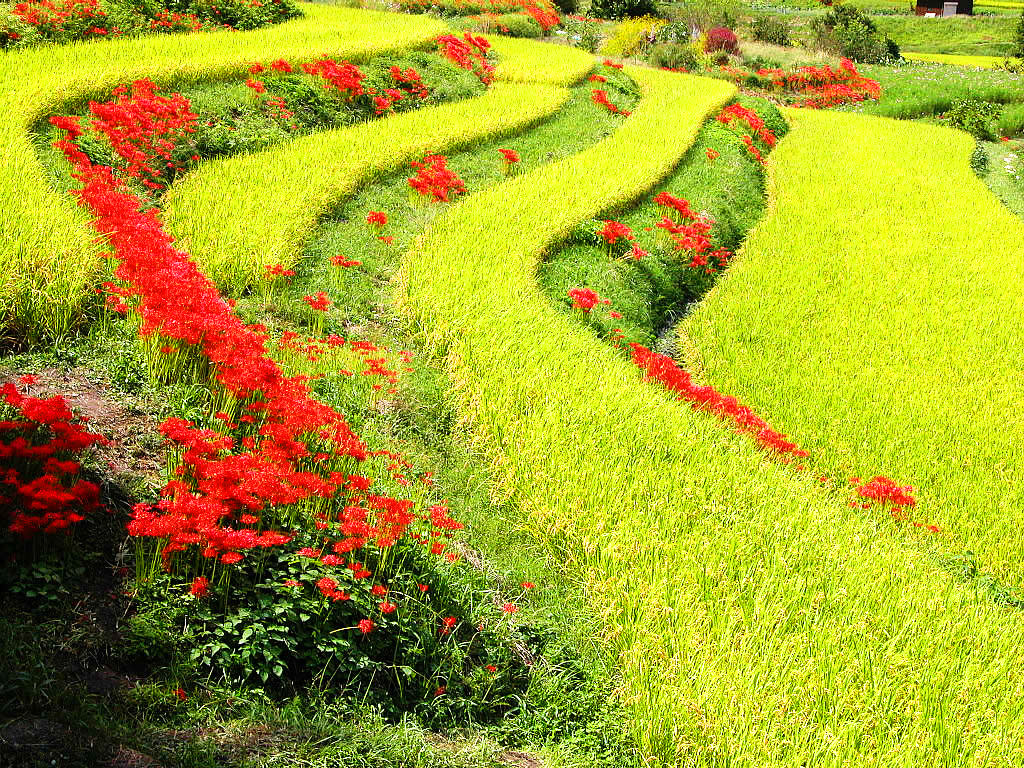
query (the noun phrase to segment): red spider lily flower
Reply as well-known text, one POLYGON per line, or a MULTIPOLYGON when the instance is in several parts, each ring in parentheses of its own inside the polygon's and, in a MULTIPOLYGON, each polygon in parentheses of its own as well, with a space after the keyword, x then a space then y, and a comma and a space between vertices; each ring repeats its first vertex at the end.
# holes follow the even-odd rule
POLYGON ((379 607, 382 613, 382 614, 389 615, 393 613, 397 610, 397 605, 388 601, 383 602, 379 603, 379 607))
POLYGON ((320 291, 314 296, 304 296, 303 300, 313 311, 327 312, 333 303, 331 299, 322 291, 320 291))
POLYGON ((287 269, 281 264, 277 264, 275 265, 269 265, 264 268, 265 272, 265 277, 268 279, 272 279, 276 277, 291 277, 295 275, 295 270, 287 269))
POLYGON ((456 617, 449 616, 444 618, 440 629, 440 634, 445 635, 449 634, 456 625, 457 621, 456 617))
POLYGON ((283 582, 283 586, 290 587, 297 587, 301 586, 300 582, 290 579, 283 582))
POLYGON ((388 245, 393 245, 394 241, 394 236, 380 236, 376 239, 388 245))
POLYGON ((251 75, 256 75, 260 74, 265 71, 265 67, 259 63, 254 63, 248 70, 251 75))
POLYGON ((498 151, 503 157, 505 163, 509 164, 520 163, 520 157, 516 151, 508 149, 498 149, 498 151))
POLYGON ((379 584, 375 584, 371 590, 371 594, 375 596, 383 596, 388 594, 388 589, 384 586, 379 584))
POLYGON ((179 701, 183 702, 187 700, 188 696, 184 689, 179 686, 173 693, 179 701))
POLYGON ((324 565, 330 567, 342 565, 344 562, 344 560, 338 556, 334 554, 328 554, 321 558, 320 562, 324 565))
POLYGON ((506 602, 502 606, 501 611, 507 614, 513 614, 518 611, 518 607, 515 604, 506 602))
POLYGON ((227 552, 221 555, 220 560, 226 564, 235 564, 241 561, 245 557, 242 553, 234 551, 230 552, 227 552))
POLYGON ((521 586, 521 588, 529 590, 534 588, 536 584, 526 581, 528 582, 522 582, 520 586, 521 586))
POLYGON ((609 318, 614 319, 622 319, 622 314, 616 311, 610 311, 608 314, 609 318))
POLYGON ((459 67, 473 72, 483 83, 488 84, 493 80, 494 66, 487 60, 487 53, 491 44, 484 38, 474 36, 466 32, 461 39, 451 35, 443 35, 437 38, 440 53, 459 67))
POLYGON ((607 78, 601 75, 595 74, 591 74, 587 79, 591 82, 598 82, 602 83, 607 82, 607 78))
POLYGON ((411 166, 417 169, 417 175, 408 179, 409 186, 422 195, 430 197, 434 202, 449 202, 453 197, 467 192, 464 183, 456 174, 447 167, 447 157, 440 155, 428 155, 420 162, 412 162, 411 166))
POLYGON ((429 586, 425 584, 417 584, 418 588, 422 594, 429 590, 429 586))
POLYGON ((568 290, 568 295, 572 300, 572 308, 581 310, 585 313, 589 313, 593 308, 599 304, 610 304, 610 300, 601 298, 596 292, 588 288, 576 288, 568 290))
POLYGON ((266 92, 265 84, 261 81, 252 78, 246 79, 246 86, 250 88, 254 93, 258 94, 262 94, 266 92))
POLYGON ((357 626, 359 630, 363 635, 367 635, 371 633, 375 628, 375 624, 372 620, 368 619, 363 619, 359 621, 357 626))
POLYGON ((909 486, 899 486, 895 481, 883 476, 877 476, 856 489, 859 496, 879 503, 889 505, 895 508, 912 507, 916 505, 916 500, 912 494, 913 488, 909 486))
POLYGON ((651 350, 639 344, 631 343, 632 361, 645 372, 645 379, 659 382, 668 389, 679 394, 679 399, 687 401, 696 409, 706 410, 725 420, 732 421, 737 431, 751 434, 762 447, 784 457, 805 458, 808 454, 794 443, 785 439, 785 435, 772 430, 767 423, 749 408, 738 402, 736 398, 723 395, 710 386, 698 386, 692 382, 689 372, 679 367, 671 358, 651 350))
POLYGON ((209 581, 206 577, 200 576, 194 579, 190 588, 190 594, 200 599, 206 597, 209 591, 209 581))
POLYGON ((434 693, 434 697, 440 697, 446 693, 446 686, 442 685, 437 687, 434 693))
POLYGON ((623 239, 631 241, 635 239, 631 229, 627 226, 617 221, 605 220, 604 226, 598 233, 608 245, 615 244, 618 240, 623 239))
POLYGON ((339 254, 332 257, 330 261, 333 265, 347 268, 361 265, 363 263, 358 260, 347 260, 344 255, 339 254))
POLYGON ((602 63, 604 66, 620 70, 623 69, 623 65, 619 63, 614 62, 609 59, 605 58, 602 63))
POLYGON ((336 581, 328 577, 323 577, 316 582, 316 586, 323 595, 328 597, 336 591, 338 586, 336 581))
POLYGON ((713 161, 719 157, 721 154, 714 149, 710 147, 706 148, 706 156, 709 161, 713 161))
POLYGON ((487 665, 485 668, 487 671, 493 674, 497 672, 497 667, 493 665, 487 665))
POLYGON ((634 244, 628 252, 627 256, 637 261, 641 260, 649 255, 649 253, 638 245, 634 244))
POLYGON ((282 73, 293 73, 293 68, 286 60, 281 59, 271 63, 270 68, 274 71, 282 73))

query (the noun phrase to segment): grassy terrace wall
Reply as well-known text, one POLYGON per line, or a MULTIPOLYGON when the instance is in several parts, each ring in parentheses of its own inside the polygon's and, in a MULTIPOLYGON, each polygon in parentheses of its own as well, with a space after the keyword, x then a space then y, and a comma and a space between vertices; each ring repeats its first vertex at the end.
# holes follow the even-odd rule
POLYGON ((1019 315, 1024 298, 1021 262, 1024 223, 999 203, 970 169, 968 160, 975 141, 965 134, 930 126, 828 113, 790 112, 795 129, 772 158, 772 212, 752 233, 738 261, 685 328, 700 349, 699 362, 715 386, 734 393, 798 439, 828 469, 853 475, 882 472, 918 487, 922 511, 944 529, 944 548, 975 551, 982 566, 1011 584, 1024 585, 1024 412, 1020 409, 1024 382, 1019 315))
POLYGON ((471 101, 418 110, 340 130, 319 132, 270 151, 230 157, 206 163, 170 190, 165 219, 183 247, 223 289, 236 294, 262 275, 264 265, 293 262, 302 241, 334 203, 353 194, 359 186, 401 169, 430 152, 451 151, 484 139, 516 133, 559 109, 569 97, 565 85, 578 81, 593 67, 593 57, 576 49, 502 38, 495 46, 500 58, 495 84, 483 97, 471 101))
POLYGON ((458 381, 460 398, 506 491, 522 504, 537 535, 564 546, 567 562, 586 576, 595 604, 605 612, 610 647, 620 655, 638 738, 646 752, 667 764, 744 766, 819 765, 939 766, 1024 758, 1018 736, 1024 720, 1018 692, 1023 680, 1014 649, 1021 633, 1020 619, 959 588, 886 521, 820 493, 810 479, 765 459, 750 443, 638 380, 635 368, 549 307, 534 281, 537 260, 578 222, 627 203, 664 177, 685 152, 705 118, 730 98, 733 90, 720 82, 636 69, 646 96, 618 133, 591 149, 474 195, 444 212, 407 256, 404 298, 458 381))
POLYGON ((97 250, 85 216, 70 198, 50 189, 27 133, 31 125, 61 104, 102 95, 120 83, 147 77, 159 83, 179 83, 241 75, 252 61, 271 58, 310 59, 324 53, 357 62, 376 54, 423 45, 447 29, 441 22, 420 16, 388 14, 318 5, 302 5, 305 18, 250 32, 228 31, 197 35, 160 36, 43 47, 0 53, 0 110, 5 116, 0 128, 0 315, 0 334, 13 325, 29 336, 59 337, 77 321, 85 284, 98 267, 97 250))

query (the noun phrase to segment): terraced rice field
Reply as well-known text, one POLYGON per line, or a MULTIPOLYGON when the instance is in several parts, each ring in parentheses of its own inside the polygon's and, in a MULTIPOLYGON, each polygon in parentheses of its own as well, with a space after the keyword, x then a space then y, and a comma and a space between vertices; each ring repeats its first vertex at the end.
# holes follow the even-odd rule
MULTIPOLYGON (((388 308, 374 307, 373 321, 393 312, 403 338, 437 371, 473 458, 487 479, 487 495, 512 512, 502 520, 555 558, 550 575, 576 589, 542 606, 588 617, 599 654, 612 668, 633 764, 666 766, 1024 766, 1024 368, 1016 310, 1024 303, 1023 225, 974 177, 969 164, 974 142, 966 134, 935 126, 806 108, 783 110, 790 131, 767 157, 767 210, 708 296, 677 327, 681 362, 699 381, 742 402, 810 453, 799 462, 774 459, 710 410, 689 406, 643 378, 627 357, 587 323, 553 305, 536 278, 543 261, 595 220, 613 219, 643 200, 685 161, 703 128, 738 97, 729 82, 633 66, 617 71, 578 49, 492 37, 495 73, 484 94, 308 134, 263 150, 205 161, 176 181, 153 209, 96 171, 88 157, 77 166, 95 185, 77 206, 30 136, 51 114, 69 114, 117 85, 146 77, 169 90, 257 74, 252 62, 292 61, 296 69, 322 55, 355 63, 398 52, 437 49, 442 22, 422 16, 304 5, 305 19, 256 32, 121 40, 0 54, 0 331, 24 347, 139 324, 98 310, 90 297, 109 276, 98 254, 113 249, 127 300, 157 333, 143 345, 166 393, 187 378, 204 390, 164 435, 179 440, 155 523, 193 524, 204 504, 223 505, 185 535, 155 524, 136 508, 137 570, 144 537, 196 556, 163 555, 170 583, 199 603, 212 589, 227 606, 248 584, 287 605, 281 584, 259 584, 264 566, 292 565, 287 590, 311 587, 297 627, 352 608, 317 640, 318 658, 353 653, 416 613, 389 553, 411 522, 385 508, 425 513, 423 540, 440 556, 455 528, 441 499, 408 489, 413 465, 388 449, 373 455, 350 427, 373 418, 348 411, 362 397, 367 414, 400 411, 398 364, 356 345, 356 324, 332 324, 332 312, 364 300, 310 256, 336 226, 347 247, 331 261, 344 269, 393 264, 393 273, 372 273, 388 308), (586 146, 567 156, 537 150, 526 163, 496 143, 554 134, 559 118, 611 103, 578 97, 598 81, 621 77, 633 106, 598 112, 610 129, 586 134, 586 146), (866 507, 847 479, 885 475, 914 488, 911 515, 883 504, 866 507), (299 553, 258 555, 224 533, 284 531, 299 553), (267 273, 299 270, 305 297, 290 309, 266 287, 267 273), (481 170, 464 191, 429 155, 450 154, 450 167, 473 173, 484 146, 501 171, 481 170), (423 203, 405 181, 413 161, 453 200, 423 203), (362 552, 359 564, 324 554, 330 542, 319 535, 337 524, 336 553, 362 552), (384 377, 372 391, 339 367, 384 377)), ((470 576, 418 585, 423 594, 464 592, 471 610, 434 606, 414 657, 438 653, 465 628, 467 653, 422 698, 443 703, 457 695, 456 667, 474 664, 484 713, 509 705, 485 700, 515 654, 485 668, 476 637, 513 625, 519 603, 469 588, 470 576)), ((244 659, 255 629, 220 650, 244 659)), ((150 581, 160 572, 161 557, 147 554, 150 581)), ((411 691, 418 660, 401 670, 411 691)))

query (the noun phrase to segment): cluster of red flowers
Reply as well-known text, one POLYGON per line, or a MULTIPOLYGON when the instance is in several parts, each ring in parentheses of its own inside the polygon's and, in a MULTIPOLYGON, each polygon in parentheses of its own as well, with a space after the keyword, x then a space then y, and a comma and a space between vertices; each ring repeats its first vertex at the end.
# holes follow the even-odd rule
POLYGON ((552 6, 544 7, 534 2, 527 2, 524 6, 525 13, 535 20, 540 26, 545 34, 546 33, 561 23, 561 18, 555 9, 552 6))
POLYGON ((786 440, 786 436, 771 429, 768 424, 748 407, 741 404, 733 397, 723 395, 710 386, 699 386, 693 383, 689 373, 669 357, 653 351, 637 343, 631 343, 632 361, 645 372, 645 380, 657 381, 697 409, 706 410, 727 421, 731 421, 738 431, 751 434, 762 447, 785 457, 807 457, 807 452, 798 448, 795 443, 786 440))
POLYGON ((493 81, 495 67, 488 59, 487 54, 491 44, 484 38, 475 36, 466 31, 461 39, 452 35, 443 35, 437 38, 440 53, 445 57, 461 68, 472 71, 486 85, 493 81))
POLYGON ((631 241, 636 239, 631 229, 626 225, 616 221, 610 220, 604 220, 604 226, 598 233, 607 245, 612 245, 620 240, 631 241))
POLYGON ((106 13, 100 6, 98 0, 63 0, 59 4, 49 0, 29 0, 18 4, 12 10, 13 15, 34 28, 45 37, 52 37, 61 33, 73 32, 83 37, 104 36, 108 34, 106 13))
POLYGON ((568 291, 568 295, 572 300, 572 308, 581 310, 585 313, 589 313, 594 307, 600 304, 607 305, 611 303, 609 299, 602 299, 596 292, 589 288, 575 288, 568 291))
POLYGON ((164 10, 157 13, 150 23, 150 30, 155 31, 162 31, 170 33, 191 32, 199 32, 202 28, 202 22, 195 14, 180 13, 164 10))
POLYGON ((654 202, 660 206, 669 209, 670 213, 664 216, 655 224, 655 228, 663 230, 668 236, 674 249, 688 254, 690 258, 689 268, 700 269, 707 273, 712 273, 718 268, 724 269, 730 261, 732 255, 724 246, 713 250, 710 235, 714 222, 708 216, 695 213, 690 206, 688 200, 676 197, 664 191, 655 196, 654 202))
POLYGON ((868 510, 874 503, 890 511, 892 518, 900 522, 912 524, 914 527, 926 529, 929 533, 940 533, 938 525, 922 523, 911 518, 909 509, 917 505, 912 486, 901 486, 896 481, 884 476, 876 476, 864 484, 857 476, 849 479, 857 498, 865 501, 852 500, 849 505, 868 510))
POLYGON ((757 78, 771 83, 770 88, 806 96, 797 102, 797 106, 809 108, 827 108, 841 104, 858 102, 870 99, 878 99, 881 94, 880 84, 858 73, 852 61, 843 58, 838 68, 826 66, 819 67, 807 66, 798 68, 795 72, 787 72, 781 69, 759 69, 755 72, 731 67, 722 67, 722 71, 738 83, 747 82, 756 74, 757 78))
POLYGON ((391 66, 389 70, 389 74, 398 87, 404 89, 417 98, 423 99, 429 97, 429 90, 423 82, 418 72, 412 68, 408 68, 403 71, 399 66, 391 66))
POLYGON ((878 82, 858 74, 851 60, 843 58, 839 68, 821 67, 808 67, 800 68, 795 76, 787 78, 788 86, 809 95, 797 105, 808 108, 826 108, 846 103, 853 103, 872 99, 877 100, 881 95, 881 88, 878 82))
POLYGON ((302 68, 307 74, 322 78, 325 82, 325 87, 329 89, 334 88, 346 99, 351 100, 367 93, 362 84, 366 76, 358 67, 346 61, 338 62, 326 57, 302 64, 302 68))
POLYGON ((620 114, 624 116, 629 116, 631 112, 627 110, 622 110, 610 101, 606 91, 601 89, 593 89, 591 98, 594 103, 605 108, 614 114, 620 114))
POLYGON ((742 139, 749 154, 760 164, 765 164, 765 159, 761 151, 754 143, 754 137, 770 149, 777 143, 777 137, 765 124, 763 119, 753 110, 745 108, 738 104, 733 104, 723 109, 716 119, 724 125, 730 125, 736 122, 742 122, 748 126, 750 133, 742 133, 742 139))
POLYGON ((315 296, 305 296, 303 300, 312 310, 320 312, 327 312, 333 304, 332 300, 323 291, 319 291, 315 296))
MULTIPOLYGON (((160 503, 135 507, 129 531, 133 536, 159 538, 163 563, 169 569, 175 553, 194 548, 201 557, 228 565, 242 561, 247 551, 283 546, 294 540, 296 525, 308 524, 318 540, 315 548, 305 547, 295 555, 316 558, 323 567, 338 568, 352 580, 373 576, 363 563, 342 558, 364 547, 389 548, 405 537, 452 562, 459 558, 445 543, 462 525, 450 516, 447 506, 397 498, 371 491, 375 480, 343 470, 373 456, 391 461, 386 467, 395 483, 408 486, 409 462, 389 451, 369 452, 339 413, 313 398, 303 377, 287 377, 267 353, 268 332, 260 325, 245 326, 185 253, 174 249, 154 210, 146 207, 107 168, 93 165, 74 143, 83 131, 74 118, 54 118, 52 122, 68 134, 59 144, 83 185, 76 196, 96 217, 95 228, 109 240, 117 266, 115 276, 127 287, 111 288, 133 303, 143 336, 158 334, 172 343, 192 347, 207 360, 219 386, 230 396, 232 413, 217 412, 218 429, 204 429, 182 419, 167 419, 160 430, 179 455, 175 478, 164 487, 160 503)), ((378 347, 368 342, 351 342, 367 367, 366 375, 382 377, 392 388, 399 378, 378 347)), ((345 340, 334 336, 303 344, 295 333, 281 338, 281 345, 308 354, 313 360, 327 348, 345 345, 345 340)), ((332 602, 346 598, 337 578, 324 577, 316 586, 332 602)), ((209 595, 210 581, 201 575, 193 580, 189 591, 198 599, 209 595)), ((365 635, 374 630, 373 620, 364 618, 357 626, 365 635)), ((326 303, 326 296, 309 297, 311 306, 326 303)), ((382 614, 394 611, 394 603, 381 603, 382 614)), ((408 367, 412 354, 404 351, 399 356, 408 367)), ((283 275, 289 272, 279 265, 268 272, 283 275)), ((370 220, 386 224, 385 213, 370 220)))
POLYGON ((143 337, 155 334, 195 348, 208 361, 219 385, 235 399, 244 414, 238 421, 250 432, 239 441, 176 419, 168 420, 162 431, 168 439, 182 447, 181 479, 170 482, 155 509, 142 505, 133 512, 132 535, 166 538, 165 556, 191 545, 200 545, 207 557, 222 553, 229 561, 242 558, 237 550, 282 543, 290 537, 271 533, 257 534, 250 529, 236 530, 228 525, 241 510, 254 511, 316 497, 329 497, 340 488, 343 478, 333 474, 328 479, 300 468, 306 462, 331 458, 363 460, 368 452, 340 414, 314 399, 302 377, 286 377, 266 352, 267 330, 261 326, 246 326, 185 253, 175 249, 152 208, 147 208, 118 181, 107 167, 93 165, 73 142, 83 133, 75 118, 51 118, 52 123, 67 132, 67 138, 57 143, 75 168, 75 176, 84 184, 76 196, 97 218, 93 226, 108 238, 118 265, 114 275, 127 286, 119 290, 134 303, 143 337))
MULTIPOLYGON (((78 458, 83 450, 103 441, 103 437, 88 432, 75 418, 64 399, 58 396, 47 399, 25 396, 12 382, 0 385, 0 401, 16 411, 21 418, 0 421, 0 463, 4 468, 0 473, 0 510, 9 521, 9 531, 28 540, 38 532, 49 534, 65 531, 99 508, 99 489, 95 484, 79 478, 80 465, 78 458)), ((30 386, 36 382, 33 376, 21 378, 21 385, 30 386)))
POLYGON ((447 157, 440 155, 428 155, 420 162, 412 162, 411 166, 417 170, 417 175, 408 179, 409 187, 425 196, 429 196, 433 201, 448 202, 454 197, 466 191, 463 181, 452 171, 447 166, 447 157))
POLYGON ((188 100, 177 93, 169 97, 158 95, 156 86, 150 80, 137 80, 130 87, 120 86, 113 91, 114 101, 100 103, 90 101, 90 111, 95 117, 90 126, 109 141, 114 151, 123 162, 122 174, 137 180, 150 189, 161 189, 165 187, 168 173, 184 169, 172 160, 173 151, 187 135, 194 132, 198 117, 191 110, 188 100))

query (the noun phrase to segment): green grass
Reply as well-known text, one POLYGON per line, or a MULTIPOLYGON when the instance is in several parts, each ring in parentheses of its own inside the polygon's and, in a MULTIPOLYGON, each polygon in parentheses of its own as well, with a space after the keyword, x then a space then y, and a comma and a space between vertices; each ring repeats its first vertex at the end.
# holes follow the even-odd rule
POLYGON ((878 102, 870 101, 842 108, 843 110, 903 119, 936 116, 946 111, 959 99, 974 99, 1005 104, 1024 104, 1024 77, 997 70, 980 70, 922 62, 914 62, 894 67, 867 65, 858 68, 864 75, 878 81, 882 88, 882 97, 878 102))
POLYGON ((0 220, 0 334, 16 333, 25 339, 56 338, 68 332, 80 319, 86 284, 98 269, 97 250, 86 217, 69 198, 49 188, 27 131, 39 118, 67 104, 101 96, 118 84, 147 76, 160 84, 183 84, 242 75, 251 61, 282 57, 294 60, 309 59, 324 53, 352 60, 364 60, 376 54, 422 45, 446 29, 440 22, 422 17, 395 15, 318 5, 302 5, 306 18, 251 32, 226 31, 200 35, 160 36, 36 48, 0 53, 0 109, 5 114, 0 130, 0 153, 5 158, 0 174, 0 206, 6 213, 0 220))
POLYGON ((404 167, 428 153, 457 149, 480 140, 514 133, 557 111, 569 96, 565 88, 555 83, 572 83, 582 78, 593 65, 592 57, 577 50, 503 38, 495 44, 501 58, 497 74, 499 81, 480 99, 402 114, 388 119, 339 130, 317 133, 265 152, 236 156, 208 163, 174 186, 168 195, 165 216, 170 229, 221 289, 237 295, 262 276, 264 266, 279 263, 290 264, 299 246, 322 216, 338 201, 352 195, 360 186, 404 167), (541 83, 527 84, 524 80, 537 72, 541 83), (309 173, 315 157, 316 173, 309 173))
POLYGON ((956 587, 888 522, 855 510, 784 468, 765 460, 749 443, 639 381, 630 365, 550 307, 533 280, 539 257, 581 221, 624 205, 666 176, 693 140, 704 117, 730 97, 727 85, 639 70, 646 97, 620 131, 591 150, 491 188, 447 210, 407 256, 405 299, 457 379, 461 404, 506 491, 519 502, 539 538, 564 541, 564 559, 589 576, 593 602, 605 609, 606 641, 619 653, 638 738, 647 753, 673 765, 954 765, 1022 757, 1016 736, 1024 718, 1015 691, 1022 677, 1012 662, 1020 620, 956 587))
POLYGON ((879 16, 874 18, 877 27, 895 40, 902 50, 926 53, 1005 56, 1014 53, 1014 32, 1017 20, 1013 15, 985 17, 928 18, 909 16, 879 16))

